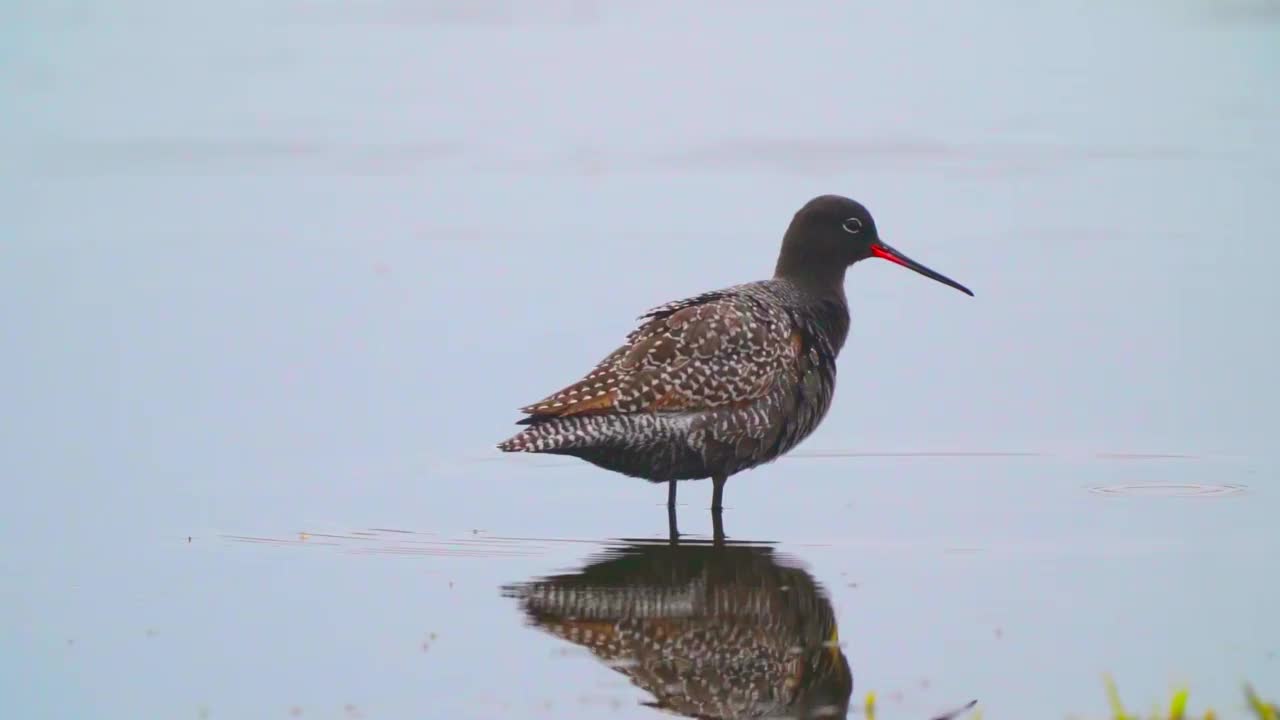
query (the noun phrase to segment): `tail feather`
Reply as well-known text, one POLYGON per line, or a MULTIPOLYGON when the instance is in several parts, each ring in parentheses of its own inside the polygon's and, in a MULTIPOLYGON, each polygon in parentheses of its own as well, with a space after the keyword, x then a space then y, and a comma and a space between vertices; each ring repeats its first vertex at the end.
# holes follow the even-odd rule
POLYGON ((572 418, 532 415, 517 422, 517 424, 529 426, 496 446, 502 452, 550 452, 569 447, 581 447, 587 438, 585 417, 572 418))
POLYGON ((670 419, 647 413, 623 414, 576 415, 556 417, 533 415, 518 422, 529 427, 496 446, 504 452, 558 453, 568 450, 625 446, 640 446, 662 438, 668 439, 673 429, 670 419))
POLYGON ((538 452, 532 447, 535 445, 534 438, 534 434, 528 430, 520 432, 504 441, 496 445, 497 449, 506 452, 538 452))

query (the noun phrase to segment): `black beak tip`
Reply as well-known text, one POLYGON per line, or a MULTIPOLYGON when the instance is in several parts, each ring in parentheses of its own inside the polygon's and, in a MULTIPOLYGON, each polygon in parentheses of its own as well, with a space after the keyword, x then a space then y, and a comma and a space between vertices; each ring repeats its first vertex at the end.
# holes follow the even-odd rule
POLYGON ((871 247, 871 255, 884 259, 907 268, 936 281, 956 289, 971 297, 975 296, 971 290, 957 282, 911 259, 884 243, 877 240, 871 247))

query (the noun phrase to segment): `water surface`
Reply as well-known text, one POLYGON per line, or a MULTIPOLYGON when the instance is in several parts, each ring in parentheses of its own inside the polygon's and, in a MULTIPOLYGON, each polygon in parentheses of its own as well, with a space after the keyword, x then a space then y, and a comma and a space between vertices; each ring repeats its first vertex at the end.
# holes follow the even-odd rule
MULTIPOLYGON (((976 290, 972 299, 881 262, 854 268, 847 287, 854 318, 831 415, 794 456, 730 480, 724 526, 733 547, 766 547, 820 590, 850 672, 852 712, 873 689, 887 718, 928 718, 978 699, 988 718, 1103 712, 1102 672, 1113 672, 1130 702, 1144 708, 1182 681, 1231 718, 1243 680, 1280 695, 1280 625, 1274 612, 1277 536, 1277 250, 1272 207, 1280 189, 1279 16, 1268 2, 770 4, 343 2, 130 3, 12 2, 0 9, 0 339, 0 472, 0 717, 61 718, 657 717, 654 695, 581 646, 539 628, 502 588, 574 573, 668 533, 663 490, 561 459, 500 457, 491 447, 511 431, 516 408, 576 378, 619 341, 646 307, 769 273, 789 215, 814 194, 838 191, 866 202, 888 242, 976 290)), ((682 487, 681 528, 694 541, 712 534, 706 483, 682 487)))

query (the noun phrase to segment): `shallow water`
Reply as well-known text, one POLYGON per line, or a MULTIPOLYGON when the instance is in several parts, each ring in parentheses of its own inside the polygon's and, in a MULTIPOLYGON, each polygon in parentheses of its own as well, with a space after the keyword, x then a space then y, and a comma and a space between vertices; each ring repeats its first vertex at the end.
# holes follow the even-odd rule
MULTIPOLYGON (((651 688, 529 619, 511 589, 655 547, 660 559, 610 578, 681 597, 654 627, 724 633, 731 615, 757 638, 789 639, 771 693, 806 687, 796 659, 832 657, 808 630, 833 618, 851 675, 851 717, 874 689, 884 718, 929 718, 978 700, 986 718, 1103 714, 1102 672, 1112 672, 1129 702, 1145 709, 1181 682, 1226 718, 1241 712, 1240 683, 1280 696, 1277 514, 1277 248, 1271 209, 1280 188, 1280 13, 1268 2, 808 4, 797 8, 736 4, 231 2, 199 7, 137 0, 126 3, 8 3, 0 7, 0 339, 0 472, 0 718, 658 717, 651 688), (498 455, 518 407, 569 381, 614 346, 646 307, 768 273, 791 212, 824 191, 863 199, 889 243, 976 290, 971 299, 884 263, 855 267, 846 286, 855 317, 832 413, 794 455, 729 481, 723 547, 669 548, 664 490, 563 459, 498 455), (768 579, 798 567, 815 599, 772 631, 780 591, 768 579), (722 589, 729 616, 694 610, 695 583, 722 589)), ((680 527, 686 544, 712 535, 708 483, 681 485, 680 527)))

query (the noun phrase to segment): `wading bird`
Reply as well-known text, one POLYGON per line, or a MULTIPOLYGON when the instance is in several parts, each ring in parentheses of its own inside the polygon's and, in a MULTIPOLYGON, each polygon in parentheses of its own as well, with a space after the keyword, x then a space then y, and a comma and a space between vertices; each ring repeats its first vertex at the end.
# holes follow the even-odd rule
POLYGON ((873 256, 893 262, 972 296, 966 287, 920 264, 880 240, 874 219, 863 205, 846 197, 827 195, 810 200, 795 215, 785 234, 773 278, 713 291, 657 307, 641 317, 643 323, 581 380, 523 409, 525 429, 497 446, 502 451, 569 455, 626 475, 668 484, 668 507, 674 509, 677 480, 713 479, 713 512, 722 509, 724 483, 734 474, 780 457, 813 432, 831 406, 836 380, 836 359, 848 335, 850 320, 843 285, 847 268, 873 256))

